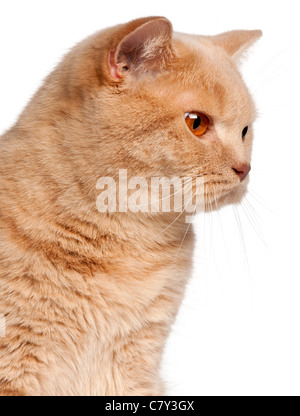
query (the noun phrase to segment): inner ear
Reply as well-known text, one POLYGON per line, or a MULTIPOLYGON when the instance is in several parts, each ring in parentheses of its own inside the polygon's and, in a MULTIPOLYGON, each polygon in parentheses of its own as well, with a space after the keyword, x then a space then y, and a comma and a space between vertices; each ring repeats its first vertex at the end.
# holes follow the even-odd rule
POLYGON ((123 77, 128 70, 134 74, 141 72, 156 71, 162 70, 172 58, 173 54, 172 45, 172 25, 166 18, 157 18, 143 24, 127 35, 123 38, 115 50, 110 53, 110 71, 113 78, 118 79, 123 77))

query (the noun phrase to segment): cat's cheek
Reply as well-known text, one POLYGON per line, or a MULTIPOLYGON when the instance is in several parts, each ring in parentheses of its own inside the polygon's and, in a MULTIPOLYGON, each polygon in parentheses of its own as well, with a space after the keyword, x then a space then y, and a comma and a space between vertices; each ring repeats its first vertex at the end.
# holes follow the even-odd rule
POLYGON ((197 143, 201 144, 209 149, 209 146, 212 146, 212 144, 220 143, 220 138, 219 140, 218 134, 215 127, 214 126, 210 126, 207 131, 203 135, 198 137, 196 136, 193 137, 199 142, 197 143))

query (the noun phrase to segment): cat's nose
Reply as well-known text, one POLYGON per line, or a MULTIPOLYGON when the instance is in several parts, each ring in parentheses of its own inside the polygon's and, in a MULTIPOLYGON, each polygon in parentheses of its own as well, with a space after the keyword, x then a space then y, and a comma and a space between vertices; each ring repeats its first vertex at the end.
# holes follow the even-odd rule
POLYGON ((233 168, 233 169, 239 177, 241 182, 242 181, 248 176, 248 175, 251 169, 251 166, 248 164, 240 164, 234 167, 233 168))

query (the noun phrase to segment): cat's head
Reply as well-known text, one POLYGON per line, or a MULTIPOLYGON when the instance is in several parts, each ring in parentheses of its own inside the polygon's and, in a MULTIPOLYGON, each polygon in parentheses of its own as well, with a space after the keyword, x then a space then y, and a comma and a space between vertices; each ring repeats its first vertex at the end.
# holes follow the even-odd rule
MULTIPOLYGON (((158 176, 201 177, 205 180, 205 195, 209 201, 236 202, 241 199, 246 189, 250 169, 255 107, 238 69, 239 60, 243 54, 261 35, 261 31, 235 31, 215 36, 202 36, 173 33, 171 24, 166 18, 154 17, 137 20, 102 32, 89 39, 85 57, 91 67, 97 65, 97 83, 90 83, 91 114, 88 122, 93 124, 91 130, 95 136, 93 149, 95 164, 108 162, 107 171, 112 172, 117 169, 128 169, 129 175, 149 178, 158 176)), ((83 43, 80 48, 85 48, 88 43, 83 43)))

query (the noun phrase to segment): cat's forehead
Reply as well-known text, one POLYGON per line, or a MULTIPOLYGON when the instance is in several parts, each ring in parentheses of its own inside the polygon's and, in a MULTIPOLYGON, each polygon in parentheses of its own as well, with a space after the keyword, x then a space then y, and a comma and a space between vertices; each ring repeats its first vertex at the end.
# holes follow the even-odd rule
POLYGON ((214 46, 203 37, 175 33, 175 46, 179 55, 179 59, 177 65, 169 79, 170 85, 176 83, 176 90, 171 94, 174 104, 183 107, 188 110, 202 110, 217 118, 230 121, 243 116, 248 119, 255 119, 255 107, 251 96, 236 66, 229 56, 219 48, 214 46))

